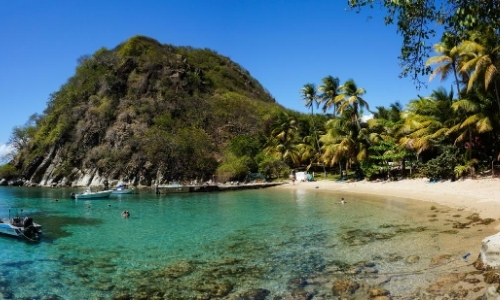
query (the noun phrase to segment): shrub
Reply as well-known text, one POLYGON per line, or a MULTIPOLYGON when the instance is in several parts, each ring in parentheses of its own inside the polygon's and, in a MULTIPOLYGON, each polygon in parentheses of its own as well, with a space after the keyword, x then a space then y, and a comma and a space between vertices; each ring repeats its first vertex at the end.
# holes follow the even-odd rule
POLYGON ((441 154, 437 157, 428 161, 427 163, 423 164, 420 171, 425 176, 429 178, 454 179, 455 177, 455 167, 459 165, 463 164, 463 160, 460 156, 459 150, 457 148, 450 146, 446 146, 441 154))
POLYGON ((10 179, 11 178, 19 176, 20 173, 19 172, 15 167, 9 164, 5 164, 0 166, 0 178, 10 179))

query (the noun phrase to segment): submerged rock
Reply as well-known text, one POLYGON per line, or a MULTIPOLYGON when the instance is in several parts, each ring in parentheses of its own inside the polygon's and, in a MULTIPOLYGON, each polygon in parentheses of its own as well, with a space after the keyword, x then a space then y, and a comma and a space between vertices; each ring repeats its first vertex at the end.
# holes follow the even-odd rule
POLYGON ((411 255, 407 257, 406 260, 407 263, 412 264, 419 262, 420 258, 418 255, 411 255))
POLYGON ((388 290, 381 288, 374 288, 376 289, 371 289, 368 294, 371 299, 389 299, 390 292, 388 290))
POLYGON ((254 289, 243 292, 238 295, 239 296, 234 297, 230 297, 229 299, 248 300, 265 300, 265 298, 270 294, 270 290, 264 289, 258 288, 260 289, 254 289))
POLYGON ((356 282, 350 279, 341 279, 333 282, 332 292, 334 296, 344 296, 348 295, 353 294, 355 293, 358 288, 359 290, 360 285, 356 282))
POLYGON ((438 278, 432 285, 428 287, 427 291, 432 293, 436 293, 438 294, 443 293, 447 291, 455 284, 463 280, 464 280, 467 275, 466 273, 449 273, 451 274, 446 274, 438 278))
POLYGON ((431 260, 430 265, 433 266, 440 265, 449 262, 452 257, 452 255, 448 254, 441 254, 434 256, 431 260))
POLYGON ((167 277, 170 278, 177 278, 185 276, 191 274, 195 268, 195 264, 193 262, 187 261, 182 261, 177 263, 176 263, 169 266, 165 268, 160 271, 161 276, 167 277))
POLYGON ((294 300, 310 300, 314 298, 315 293, 303 290, 296 290, 292 292, 292 296, 294 300))

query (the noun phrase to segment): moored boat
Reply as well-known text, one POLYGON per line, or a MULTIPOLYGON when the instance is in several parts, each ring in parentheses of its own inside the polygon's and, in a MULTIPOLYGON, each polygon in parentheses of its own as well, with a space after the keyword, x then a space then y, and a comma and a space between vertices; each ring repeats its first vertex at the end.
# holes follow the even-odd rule
POLYGON ((135 190, 133 188, 129 188, 128 185, 121 184, 116 187, 116 188, 112 190, 112 194, 130 194, 135 193, 135 190))
POLYGON ((0 234, 12 236, 26 239, 32 241, 37 241, 41 238, 42 232, 42 227, 40 224, 33 222, 33 219, 27 215, 23 217, 20 213, 24 212, 22 210, 9 208, 9 219, 3 218, 0 219, 0 234))
POLYGON ((102 191, 94 192, 91 191, 90 187, 86 187, 88 188, 83 192, 79 193, 71 193, 71 198, 79 200, 84 199, 100 199, 109 197, 113 191, 114 190, 106 190, 102 191))

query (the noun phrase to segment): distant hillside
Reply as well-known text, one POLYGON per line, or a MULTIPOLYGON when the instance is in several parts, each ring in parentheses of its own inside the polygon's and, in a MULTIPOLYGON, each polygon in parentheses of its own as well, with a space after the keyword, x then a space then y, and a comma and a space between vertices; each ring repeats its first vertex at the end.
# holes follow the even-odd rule
POLYGON ((85 185, 120 180, 139 185, 151 185, 153 181, 191 180, 195 179, 206 180, 213 175, 229 142, 236 137, 246 136, 257 141, 264 130, 263 125, 270 115, 284 109, 278 105, 270 94, 245 70, 233 61, 211 50, 163 45, 149 37, 135 36, 111 50, 103 48, 91 55, 81 57, 75 74, 56 92, 52 94, 43 115, 37 117, 29 131, 30 138, 22 147, 13 163, 25 180, 42 185, 85 185))

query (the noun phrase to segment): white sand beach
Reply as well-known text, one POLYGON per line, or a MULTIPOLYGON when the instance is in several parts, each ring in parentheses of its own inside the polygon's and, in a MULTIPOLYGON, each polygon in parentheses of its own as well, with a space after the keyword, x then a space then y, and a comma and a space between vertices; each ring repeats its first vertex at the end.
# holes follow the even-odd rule
POLYGON ((430 183, 428 179, 411 179, 396 181, 374 182, 363 181, 355 182, 338 182, 325 180, 312 182, 297 182, 283 185, 277 188, 294 189, 316 189, 320 190, 353 193, 358 193, 390 196, 399 198, 403 198, 427 201, 454 208, 462 209, 479 214, 481 218, 492 218, 496 220, 500 219, 500 179, 494 178, 483 178, 479 179, 471 179, 459 180, 454 182, 446 181, 430 183))

